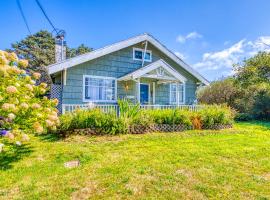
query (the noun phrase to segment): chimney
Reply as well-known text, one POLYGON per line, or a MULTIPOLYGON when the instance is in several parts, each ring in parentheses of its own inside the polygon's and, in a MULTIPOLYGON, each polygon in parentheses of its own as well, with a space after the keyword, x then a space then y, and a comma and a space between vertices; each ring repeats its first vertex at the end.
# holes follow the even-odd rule
POLYGON ((57 63, 62 61, 66 59, 66 41, 64 41, 60 39, 56 39, 55 42, 55 62, 57 63))

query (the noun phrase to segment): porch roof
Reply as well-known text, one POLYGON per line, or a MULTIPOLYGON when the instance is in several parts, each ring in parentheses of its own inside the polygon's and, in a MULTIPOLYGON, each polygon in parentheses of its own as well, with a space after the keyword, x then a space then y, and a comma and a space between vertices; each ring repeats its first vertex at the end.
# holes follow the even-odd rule
POLYGON ((159 60, 154 62, 146 66, 132 72, 126 75, 119 78, 118 77, 118 81, 137 80, 135 79, 142 78, 149 78, 161 80, 172 81, 179 81, 183 83, 186 82, 187 79, 167 63, 163 60, 161 59, 159 60), (156 71, 154 71, 159 69, 163 69, 166 74, 164 73, 159 73, 156 71), (152 73, 150 72, 156 72, 154 73, 150 74, 152 73))

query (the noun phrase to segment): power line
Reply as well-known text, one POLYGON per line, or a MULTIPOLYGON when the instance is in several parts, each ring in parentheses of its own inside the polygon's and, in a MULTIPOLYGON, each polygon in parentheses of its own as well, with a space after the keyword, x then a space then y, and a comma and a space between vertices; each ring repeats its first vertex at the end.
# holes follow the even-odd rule
POLYGON ((64 30, 57 29, 52 22, 45 11, 45 10, 41 4, 39 0, 35 0, 42 12, 47 20, 52 27, 53 29, 52 33, 53 31, 56 35, 56 39, 64 40, 65 34, 66 34, 64 30))
POLYGON ((50 19, 49 18, 41 4, 39 0, 36 0, 36 2, 41 10, 45 17, 48 21, 52 27, 54 31, 58 32, 57 31, 57 30, 50 19))
POLYGON ((28 24, 25 16, 23 10, 21 6, 20 0, 16 0, 17 4, 18 7, 23 19, 29 33, 31 36, 31 32, 28 24))

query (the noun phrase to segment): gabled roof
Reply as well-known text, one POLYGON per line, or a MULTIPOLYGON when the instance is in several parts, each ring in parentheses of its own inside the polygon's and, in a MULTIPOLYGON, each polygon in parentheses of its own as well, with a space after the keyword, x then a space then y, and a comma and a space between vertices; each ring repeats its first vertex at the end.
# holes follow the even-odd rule
MULTIPOLYGON (((146 66, 132 72, 126 75, 119 78, 118 79, 119 81, 126 80, 134 80, 141 77, 145 76, 148 73, 161 67, 162 68, 166 70, 174 79, 179 81, 184 82, 186 81, 186 78, 183 76, 168 64, 163 60, 161 59, 159 60, 154 62, 146 66)), ((151 77, 151 75, 148 77, 153 78, 161 79, 164 77, 160 77, 152 75, 151 77)))
POLYGON ((158 49, 174 61, 191 74, 203 83, 207 85, 210 83, 201 75, 191 67, 183 61, 172 52, 168 49, 152 36, 148 34, 143 34, 117 43, 104 47, 76 57, 65 60, 61 62, 50 65, 48 67, 49 74, 53 74, 55 73, 63 70, 80 64, 100 57, 108 54, 122 49, 136 44, 142 42, 147 41, 149 42, 158 49))

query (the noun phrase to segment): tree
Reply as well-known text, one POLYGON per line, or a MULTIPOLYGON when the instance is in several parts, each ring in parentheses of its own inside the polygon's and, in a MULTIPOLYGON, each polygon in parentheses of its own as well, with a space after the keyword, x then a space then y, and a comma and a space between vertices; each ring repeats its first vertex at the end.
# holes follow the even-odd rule
POLYGON ((265 84, 261 84, 258 89, 257 93, 254 96, 254 101, 252 109, 252 114, 253 114, 255 118, 267 120, 270 120, 270 85, 265 84))
POLYGON ((32 70, 38 72, 42 74, 41 81, 44 81, 48 83, 52 83, 51 82, 50 76, 49 76, 45 67, 55 62, 55 43, 54 39, 51 34, 47 31, 42 30, 30 36, 28 36, 19 42, 14 43, 11 45, 12 49, 7 51, 12 52, 14 52, 21 58, 25 59, 29 61, 29 66, 28 70, 32 70))
MULTIPOLYGON (((32 35, 28 36, 24 39, 18 42, 11 44, 12 48, 6 51, 15 52, 19 57, 25 59, 29 61, 29 66, 28 70, 38 72, 42 75, 40 80, 51 84, 51 80, 46 68, 49 65, 55 63, 55 40, 52 35, 52 34, 45 30, 42 30, 32 35)), ((82 44, 77 48, 67 48, 67 59, 87 52, 92 51, 92 49, 82 44)))
POLYGON ((208 86, 198 91, 198 100, 202 103, 211 104, 215 103, 219 104, 222 103, 226 103, 233 108, 239 112, 251 115, 255 118, 260 119, 270 119, 270 63, 270 53, 266 52, 260 52, 256 55, 248 59, 243 61, 243 63, 234 66, 236 71, 235 75, 231 78, 226 79, 221 81, 217 81, 212 83, 208 86))
POLYGON ((234 107, 234 103, 238 94, 240 93, 239 89, 234 85, 234 81, 232 78, 228 78, 223 80, 212 82, 209 86, 203 87, 202 88, 198 90, 197 95, 198 100, 200 103, 209 104, 222 104, 227 103, 229 106, 234 107))
POLYGON ((76 48, 68 48, 67 51, 67 57, 69 57, 69 58, 84 54, 92 51, 93 49, 84 45, 85 44, 82 44, 76 48))
POLYGON ((30 74, 26 74, 26 70, 29 62, 26 60, 19 59, 15 53, 8 53, 0 50, 0 80, 1 84, 0 91, 0 136, 5 136, 11 140, 26 138, 26 133, 43 133, 49 130, 54 130, 59 123, 56 106, 58 102, 57 99, 51 100, 44 96, 47 89, 47 84, 43 82, 38 85, 35 82, 40 79, 41 74, 34 72, 30 74))
POLYGON ((234 66, 236 73, 234 76, 239 85, 244 88, 248 88, 251 85, 262 83, 266 83, 270 84, 270 53, 266 52, 259 52, 258 54, 244 61, 242 65, 236 65, 234 66))

